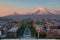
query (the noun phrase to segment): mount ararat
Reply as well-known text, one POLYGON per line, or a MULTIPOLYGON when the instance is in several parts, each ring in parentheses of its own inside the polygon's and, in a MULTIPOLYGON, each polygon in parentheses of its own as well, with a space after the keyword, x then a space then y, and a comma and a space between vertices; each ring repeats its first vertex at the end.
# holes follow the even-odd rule
POLYGON ((16 19, 22 19, 29 18, 30 16, 31 19, 42 18, 48 18, 52 19, 53 18, 60 19, 59 16, 60 18, 60 11, 55 10, 51 10, 44 8, 39 8, 37 9, 36 9, 26 13, 27 14, 19 14, 15 12, 13 14, 5 16, 3 18, 16 19))

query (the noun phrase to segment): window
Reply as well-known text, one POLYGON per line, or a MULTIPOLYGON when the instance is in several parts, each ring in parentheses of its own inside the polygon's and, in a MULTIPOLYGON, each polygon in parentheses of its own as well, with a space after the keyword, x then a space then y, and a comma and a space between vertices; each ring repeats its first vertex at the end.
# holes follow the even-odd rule
POLYGON ((0 34, 1 36, 1 32, 0 30, 0 34))

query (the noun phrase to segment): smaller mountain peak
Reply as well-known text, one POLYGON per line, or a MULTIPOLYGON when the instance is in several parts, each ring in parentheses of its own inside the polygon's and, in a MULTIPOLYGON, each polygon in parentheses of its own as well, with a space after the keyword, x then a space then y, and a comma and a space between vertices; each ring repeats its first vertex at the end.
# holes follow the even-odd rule
POLYGON ((12 13, 15 15, 18 15, 18 13, 16 12, 12 13))
POLYGON ((14 11, 12 15, 21 15, 19 13, 15 12, 14 11))
POLYGON ((13 14, 7 15, 9 16, 16 15, 20 15, 16 12, 11 13, 13 14))

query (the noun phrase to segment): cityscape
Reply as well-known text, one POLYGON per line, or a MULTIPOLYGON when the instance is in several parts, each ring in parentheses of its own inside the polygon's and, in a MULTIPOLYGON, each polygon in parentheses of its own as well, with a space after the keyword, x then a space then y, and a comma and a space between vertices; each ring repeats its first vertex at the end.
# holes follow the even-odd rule
MULTIPOLYGON (((60 9, 59 10, 57 6, 59 6, 59 8, 60 8, 60 6, 59 5, 57 5, 60 1, 57 1, 55 0, 55 1, 52 1, 52 2, 54 2, 54 3, 57 2, 56 5, 51 5, 51 8, 49 8, 49 6, 46 7, 44 6, 44 7, 40 7, 36 4, 39 3, 40 4, 40 1, 42 1, 42 0, 38 1, 35 0, 37 3, 34 2, 36 5, 33 4, 30 4, 30 6, 28 5, 30 3, 28 0, 25 1, 19 1, 19 0, 16 0, 14 1, 15 0, 11 1, 11 0, 8 1, 8 0, 3 1, 1 0, 1 3, 0 3, 2 5, 2 3, 6 3, 4 5, 6 5, 6 6, 4 6, 4 8, 2 8, 3 6, 2 7, 0 7, 0 39, 60 39, 60 9), (14 7, 16 7, 16 8, 20 8, 18 7, 20 2, 24 5, 23 2, 26 3, 26 6, 27 6, 26 10, 25 10, 25 8, 23 9, 23 11, 22 10, 20 11, 20 9, 17 10, 17 9, 14 9, 15 11, 9 9, 10 7, 8 7, 9 6, 13 7, 14 6, 14 7), (30 9, 31 10, 31 8, 29 8, 32 5, 32 8, 34 8, 35 6, 38 6, 39 8, 34 9, 32 11, 28 11, 30 9), (51 8, 53 8, 53 6, 55 6, 56 7, 56 10, 53 10, 51 8), (7 6, 8 8, 7 9, 4 9, 7 6), (11 5, 9 3, 12 2, 11 5), (28 11, 28 12, 25 12, 25 11, 28 11), (11 13, 11 11, 13 12, 11 13), (17 5, 18 4, 18 6, 17 5), (29 3, 28 2, 29 2, 29 3), (15 3, 16 3, 16 4, 15 3), (27 3, 28 3, 28 4, 27 3), (14 5, 15 4, 15 5, 14 5), (12 5, 13 5, 13 6, 12 5), (34 6, 33 5, 34 5, 34 6), (57 5, 57 6, 56 6, 57 5), (48 8, 49 8, 49 9, 48 8), (8 9, 8 10, 7 10, 8 9), (21 13, 20 13, 21 12, 21 13)), ((49 1, 47 0, 44 3, 46 2, 48 3, 49 1)), ((21 5, 22 7, 21 8, 24 7, 21 5)), ((51 1, 50 1, 51 2, 51 1)), ((43 5, 43 4, 42 5, 43 5)), ((41 5, 40 5, 41 6, 41 5)))

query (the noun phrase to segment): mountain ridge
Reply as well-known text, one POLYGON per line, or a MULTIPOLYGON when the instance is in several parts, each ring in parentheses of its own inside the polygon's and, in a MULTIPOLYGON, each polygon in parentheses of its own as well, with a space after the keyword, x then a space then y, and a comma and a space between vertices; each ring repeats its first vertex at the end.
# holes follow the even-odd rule
POLYGON ((35 10, 33 10, 33 11, 26 14, 24 15, 23 13, 22 15, 18 13, 14 12, 13 14, 6 16, 2 17, 4 18, 8 18, 11 19, 9 18, 16 19, 25 19, 29 17, 33 18, 31 19, 42 18, 53 18, 60 19, 59 16, 60 18, 60 11, 53 10, 49 10, 45 8, 39 8, 35 10))
POLYGON ((31 14, 37 13, 35 14, 41 14, 41 15, 50 13, 51 14, 60 14, 60 11, 55 10, 51 10, 44 8, 39 8, 35 10, 34 9, 31 13, 30 11, 31 14))

